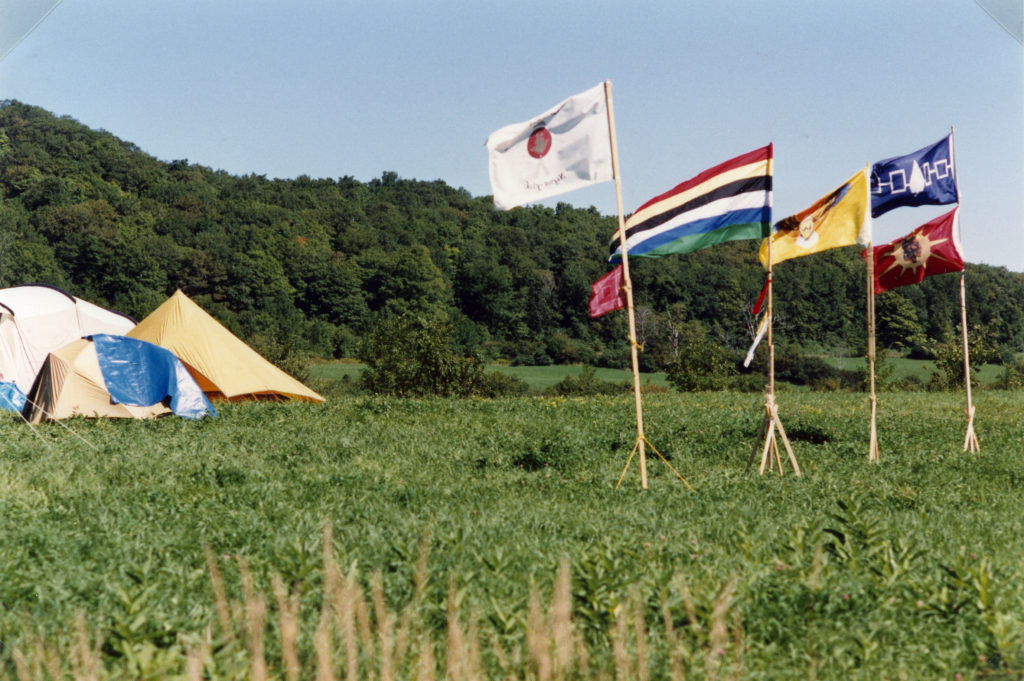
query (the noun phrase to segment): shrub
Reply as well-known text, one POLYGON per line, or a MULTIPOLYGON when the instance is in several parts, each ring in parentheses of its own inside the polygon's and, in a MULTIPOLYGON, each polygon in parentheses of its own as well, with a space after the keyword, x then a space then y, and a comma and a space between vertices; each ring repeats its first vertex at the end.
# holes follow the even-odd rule
MULTIPOLYGON (((958 339, 935 345, 935 363, 941 374, 940 379, 946 388, 955 389, 963 387, 964 383, 964 360, 962 340, 958 339)), ((999 349, 993 342, 991 333, 985 329, 978 327, 972 327, 968 336, 969 348, 969 357, 971 365, 979 367, 985 364, 997 361, 999 357, 999 349)), ((972 375, 972 387, 977 384, 977 377, 972 375)))
POLYGON ((721 345, 710 340, 699 322, 694 320, 681 325, 679 330, 678 353, 673 361, 666 367, 667 379, 677 390, 685 392, 721 390, 727 388, 731 379, 736 373, 736 368, 728 350, 721 345))
POLYGON ((861 389, 864 381, 862 371, 839 369, 832 366, 822 358, 801 353, 800 349, 793 345, 786 345, 775 355, 775 379, 801 385, 805 385, 814 390, 832 391, 861 389))
POLYGON ((1013 390, 1019 390, 1024 388, 1024 358, 1020 358, 1012 362, 1004 361, 1002 372, 995 383, 994 387, 998 389, 1013 390))
POLYGON ((897 391, 921 391, 926 389, 926 383, 921 377, 912 374, 903 377, 893 382, 892 385, 893 389, 897 391))
POLYGON ((567 376, 549 389, 552 394, 567 396, 584 396, 618 394, 632 390, 632 386, 628 383, 608 381, 597 378, 595 369, 590 366, 583 366, 579 377, 567 376))
POLYGON ((403 316, 387 320, 370 333, 360 348, 359 357, 367 366, 360 378, 360 386, 367 391, 407 397, 424 396, 468 396, 480 391, 484 383, 484 364, 479 358, 458 356, 451 348, 452 327, 441 322, 410 316, 403 316))
POLYGON ((498 371, 492 371, 484 374, 475 394, 482 397, 494 398, 498 397, 526 395, 530 390, 529 383, 513 375, 498 371))

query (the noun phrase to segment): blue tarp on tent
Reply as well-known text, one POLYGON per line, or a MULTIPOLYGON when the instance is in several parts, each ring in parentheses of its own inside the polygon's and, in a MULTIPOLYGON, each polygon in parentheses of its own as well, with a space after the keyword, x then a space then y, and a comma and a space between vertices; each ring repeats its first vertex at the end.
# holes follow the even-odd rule
POLYGON ((0 381, 0 409, 8 411, 20 413, 24 407, 27 398, 25 394, 19 389, 15 383, 6 381, 0 381))
POLYGON ((105 334, 91 335, 106 387, 114 401, 133 406, 149 406, 170 398, 170 409, 177 415, 185 418, 198 419, 208 414, 216 417, 216 412, 205 395, 179 359, 168 350, 147 342, 125 337, 105 334))

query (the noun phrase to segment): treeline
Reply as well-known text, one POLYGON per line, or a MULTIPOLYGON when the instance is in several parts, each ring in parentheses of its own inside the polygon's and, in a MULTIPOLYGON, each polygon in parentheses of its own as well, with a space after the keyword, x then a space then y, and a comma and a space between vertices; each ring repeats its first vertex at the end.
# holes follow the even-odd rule
MULTIPOLYGON (((496 211, 489 200, 443 183, 403 179, 391 171, 365 184, 352 178, 280 180, 257 175, 235 176, 181 160, 162 162, 112 135, 16 101, 0 102, 0 287, 35 282, 52 283, 84 298, 141 319, 179 287, 272 360, 292 356, 351 357, 384 322, 406 315, 446 322, 459 350, 525 364, 576 363, 616 366, 627 362, 626 322, 621 312, 590 320, 587 305, 591 283, 607 271, 607 243, 616 227, 615 218, 564 204, 496 211)), ((754 324, 749 311, 764 282, 753 242, 736 242, 682 257, 631 262, 645 369, 669 366, 681 352, 680 340, 697 333, 716 346, 738 351, 749 344, 754 324)), ((776 271, 776 330, 780 342, 852 356, 862 354, 865 343, 865 271, 857 249, 851 248, 787 262, 776 271)), ((879 336, 883 345, 924 355, 956 337, 959 321, 957 277, 948 275, 878 296, 879 336)), ((1024 349, 1024 274, 986 266, 968 266, 968 315, 980 334, 1003 355, 1024 349)))

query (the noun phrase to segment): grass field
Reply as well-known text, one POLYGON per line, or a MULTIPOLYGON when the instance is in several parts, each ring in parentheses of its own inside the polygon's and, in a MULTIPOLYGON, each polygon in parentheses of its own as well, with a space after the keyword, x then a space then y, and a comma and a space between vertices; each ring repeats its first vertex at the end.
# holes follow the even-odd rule
MULTIPOLYGON (((931 360, 921 360, 897 357, 886 360, 892 364, 893 371, 892 378, 896 380, 909 376, 916 376, 923 382, 927 382, 932 373, 937 371, 935 362, 931 360)), ((971 367, 972 378, 982 385, 988 385, 994 383, 1003 370, 1000 366, 992 364, 971 367)), ((846 358, 839 358, 832 356, 822 356, 825 360, 835 367, 853 370, 865 370, 867 365, 866 359, 862 357, 846 358)))
POLYGON ((982 390, 976 396, 981 454, 963 454, 962 394, 888 393, 879 399, 880 464, 867 464, 867 397, 854 393, 780 395, 781 415, 805 475, 744 473, 762 411, 759 395, 658 393, 644 397, 648 439, 694 487, 692 492, 653 454, 648 462, 652 489, 641 493, 635 460, 616 489, 635 437, 632 397, 423 400, 347 397, 315 405, 256 403, 219 406, 220 418, 197 423, 168 418, 150 422, 71 421, 30 430, 12 416, 0 423, 5 446, 0 458, 0 661, 8 679, 576 678, 911 679, 1021 678, 1024 668, 1024 453, 1021 448, 1024 395, 982 390))

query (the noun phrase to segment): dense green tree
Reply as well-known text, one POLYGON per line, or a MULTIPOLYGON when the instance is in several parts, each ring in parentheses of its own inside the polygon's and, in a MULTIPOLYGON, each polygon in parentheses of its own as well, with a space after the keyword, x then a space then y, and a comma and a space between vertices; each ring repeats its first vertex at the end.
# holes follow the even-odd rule
POLYGON ((876 333, 878 342, 880 346, 897 350, 908 349, 925 341, 924 330, 918 320, 917 311, 911 302, 897 290, 883 293, 875 296, 876 323, 876 333))

